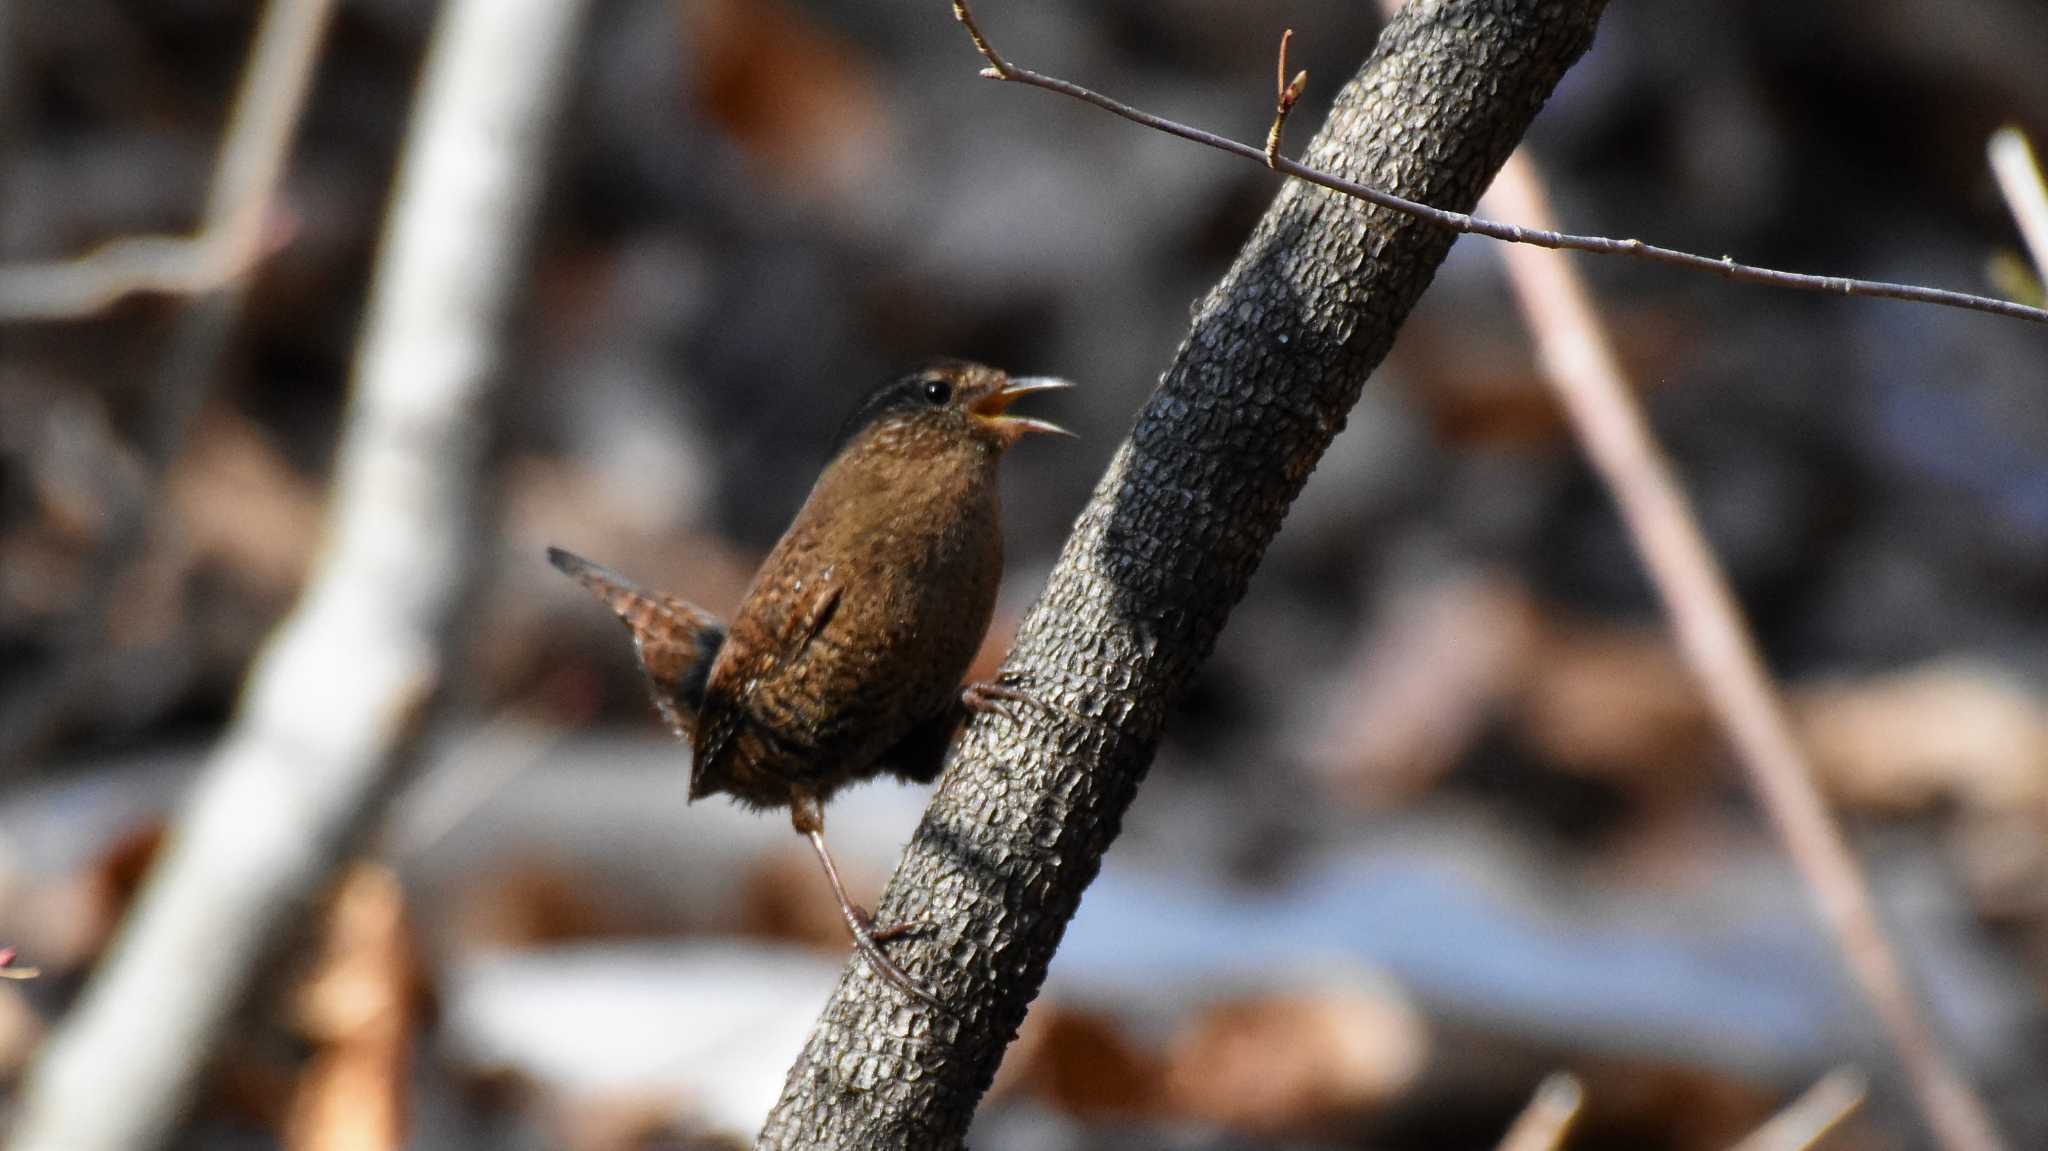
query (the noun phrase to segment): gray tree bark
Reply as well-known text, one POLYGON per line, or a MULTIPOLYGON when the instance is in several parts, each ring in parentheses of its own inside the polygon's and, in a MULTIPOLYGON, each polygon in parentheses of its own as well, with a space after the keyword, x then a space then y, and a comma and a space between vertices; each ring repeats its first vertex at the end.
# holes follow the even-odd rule
MULTIPOLYGON (((756 1144, 760 1148, 957 1148, 1152 757, 1169 706, 1207 654, 1289 507, 1454 240, 1450 232, 1295 181, 1283 188, 1222 282, 1203 300, 1187 337, 1080 518, 1043 596, 1023 624, 1004 677, 1048 706, 978 719, 967 730, 877 912, 879 923, 915 922, 923 931, 891 946, 902 964, 948 1007, 935 1012, 876 978, 857 957, 848 968, 756 1144)), ((1468 212, 1567 69, 1589 46, 1604 0, 1416 0, 1387 27, 1367 65, 1341 92, 1306 157, 1310 164, 1434 205, 1468 212)))

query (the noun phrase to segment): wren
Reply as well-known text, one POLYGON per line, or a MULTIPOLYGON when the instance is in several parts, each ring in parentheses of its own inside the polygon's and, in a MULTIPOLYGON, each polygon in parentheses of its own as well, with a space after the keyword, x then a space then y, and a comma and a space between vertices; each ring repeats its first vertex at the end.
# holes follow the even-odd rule
POLYGON ((786 808, 821 862, 852 938, 879 973, 914 996, 933 1001, 880 947, 903 927, 878 930, 848 897, 824 838, 824 805, 839 788, 886 773, 920 783, 936 778, 955 729, 967 715, 1029 698, 999 684, 961 684, 991 622, 1002 566, 997 471, 1005 451, 1030 432, 1067 434, 1054 424, 1008 413, 1023 395, 1069 386, 1063 379, 1011 378, 994 368, 949 359, 889 382, 870 394, 842 428, 841 445, 754 578, 729 625, 683 600, 639 588, 610 570, 553 547, 550 562, 591 589, 628 625, 657 708, 670 730, 693 747, 689 800, 722 793, 753 809, 786 808))

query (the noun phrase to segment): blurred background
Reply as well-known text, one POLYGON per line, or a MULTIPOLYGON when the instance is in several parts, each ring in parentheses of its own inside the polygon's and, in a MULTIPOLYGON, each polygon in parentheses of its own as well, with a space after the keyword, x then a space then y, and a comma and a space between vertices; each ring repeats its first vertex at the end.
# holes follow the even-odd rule
MULTIPOLYGON (((612 0, 597 6, 554 159, 508 372, 483 421, 488 509, 443 710, 334 900, 224 1040, 182 1142, 189 1147, 340 1146, 318 1116, 395 1107, 412 1147, 728 1146, 751 1137, 842 966, 847 942, 815 863, 781 817, 685 803, 686 753, 656 723, 619 624, 542 560, 557 543, 723 613, 798 504, 863 390, 934 353, 1079 381, 1047 411, 1081 438, 1027 443, 1005 465, 1009 571, 985 667, 1040 588, 1067 528, 1209 288, 1276 190, 1272 174, 1038 91, 989 83, 945 5, 814 0, 612 0)), ((976 1126, 977 1148, 1486 1148, 1547 1071, 1572 1070, 1588 1093, 1574 1148, 1725 1149, 1833 1066, 1862 1066, 1873 1097, 1827 1147, 1925 1147, 1885 1046, 1674 651, 1625 535, 1545 390, 1493 246, 1461 240, 1293 513, 1187 700, 976 1126)), ((1630 262, 1580 261, 1752 620, 1930 1006, 2015 1147, 2048 1146, 2048 336, 2030 325, 1939 309, 1788 294, 1630 262)), ((0 324, 0 933, 43 978, 0 986, 0 1077, 16 1082, 78 994, 234 704, 252 658, 314 568, 375 245, 436 5, 351 0, 329 30, 246 309, 175 396, 192 308, 157 294, 73 320, 0 324)), ((1812 271, 2038 295, 1983 152, 1999 124, 2048 132, 2048 11, 2035 0, 1635 1, 1617 4, 1528 137, 1565 226, 1812 271)), ((260 6, 235 0, 0 4, 0 265, 75 256, 117 237, 194 229, 260 6)), ((1377 33, 1373 6, 1332 0, 983 0, 980 22, 1011 59, 1240 139, 1262 139, 1279 30, 1312 78, 1290 136, 1298 148, 1377 33)), ((924 793, 879 782, 833 805, 833 842, 859 899, 872 900, 917 818, 924 793)))

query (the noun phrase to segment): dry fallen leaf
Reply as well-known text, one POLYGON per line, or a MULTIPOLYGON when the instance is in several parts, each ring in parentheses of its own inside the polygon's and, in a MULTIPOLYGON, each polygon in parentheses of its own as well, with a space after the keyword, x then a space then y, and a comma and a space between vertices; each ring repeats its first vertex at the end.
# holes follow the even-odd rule
POLYGON ((1721 746, 1716 723, 1681 656, 1662 626, 1553 622, 1547 625, 1531 661, 1515 714, 1516 729, 1534 751, 1566 771, 1611 781, 1635 791, 1693 790, 1707 780, 1709 761, 1721 746))
MULTIPOLYGON (((789 848, 768 852, 748 868, 744 877, 739 930, 747 936, 794 942, 829 952, 844 952, 848 941, 847 930, 829 886, 823 881, 815 857, 807 851, 789 848)), ((860 874, 858 867, 847 879, 859 891, 876 890, 877 877, 860 874)))
POLYGON ((215 561, 247 582, 252 589, 281 599, 294 593, 303 583, 319 538, 322 504, 320 492, 291 465, 255 424, 225 411, 215 411, 202 420, 168 479, 168 500, 195 561, 215 561))
POLYGON ((1418 1082, 1429 1061, 1432 1044, 1427 1024, 1415 1006, 1389 983, 1372 980, 1225 1001, 1205 1009, 1169 1042, 1165 1081, 1168 1106, 1176 1114, 1266 1136, 1309 1136, 1375 1112, 1399 1099, 1418 1082))
POLYGON ((593 894, 595 881, 562 865, 533 858, 474 876, 464 884, 455 901, 453 938, 465 949, 519 948, 597 937, 615 933, 622 926, 612 921, 593 894))
POLYGON ((285 1145, 293 1151, 391 1151, 403 1145, 410 1048, 419 980, 403 890, 395 874, 379 864, 357 863, 345 874, 327 916, 327 933, 314 974, 297 990, 295 1015, 301 1032, 317 1050, 296 1086, 286 1126, 285 1145))
POLYGON ((877 86, 856 44, 837 36, 798 7, 774 0, 700 0, 681 9, 688 23, 687 42, 696 54, 693 74, 697 107, 798 194, 847 193, 864 181, 888 150, 883 136, 888 124, 877 86))
POLYGON ((2048 814, 2048 708, 2019 682, 1991 667, 1966 661, 1945 661, 1885 676, 1816 685, 1797 692, 1794 712, 1823 784, 1841 803, 1891 812, 1912 812, 1946 800, 1981 811, 2048 814))
POLYGON ((995 1096, 1027 1090, 1078 1119, 1130 1118, 1155 1112, 1162 1101, 1164 1067, 1161 1059, 1132 1038, 1117 1019, 1043 1000, 1033 1006, 1015 1042, 1007 1050, 991 1094, 995 1096))

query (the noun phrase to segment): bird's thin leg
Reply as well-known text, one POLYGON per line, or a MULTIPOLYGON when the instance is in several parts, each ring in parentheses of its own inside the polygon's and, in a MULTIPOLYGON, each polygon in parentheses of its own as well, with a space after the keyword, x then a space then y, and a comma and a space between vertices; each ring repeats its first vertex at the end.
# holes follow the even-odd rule
POLYGON ((844 920, 857 947, 880 975, 909 994, 937 1008, 944 1009, 944 1005, 921 987, 881 949, 880 940, 900 937, 913 927, 901 925, 878 932, 872 930, 870 917, 850 900, 824 840, 821 811, 815 801, 800 800, 792 806, 793 823, 812 845, 821 863, 839 904, 844 920))

